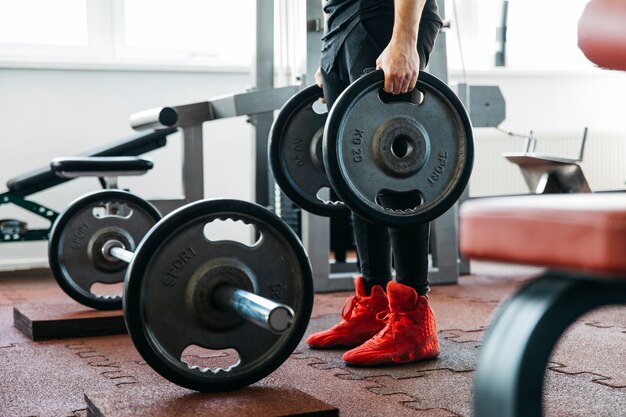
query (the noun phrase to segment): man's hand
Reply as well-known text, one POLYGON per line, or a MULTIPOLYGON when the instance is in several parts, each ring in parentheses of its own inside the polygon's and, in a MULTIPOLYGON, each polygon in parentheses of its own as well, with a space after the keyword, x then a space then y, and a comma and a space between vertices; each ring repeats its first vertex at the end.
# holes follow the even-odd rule
POLYGON ((405 93, 414 89, 418 78, 420 63, 417 47, 419 24, 424 6, 426 0, 394 0, 394 25, 391 40, 376 62, 377 69, 382 69, 385 75, 384 90, 389 93, 397 94, 405 93))
MULTIPOLYGON (((315 73, 314 75, 315 83, 321 88, 323 88, 323 77, 320 68, 318 68, 315 73)), ((326 103, 326 101, 324 97, 321 97, 320 100, 321 103, 326 103)))
POLYGON ((377 59, 376 64, 377 69, 383 69, 385 76, 384 89, 386 92, 395 94, 406 93, 414 89, 417 81, 420 66, 420 62, 415 43, 411 41, 398 41, 393 38, 377 59))

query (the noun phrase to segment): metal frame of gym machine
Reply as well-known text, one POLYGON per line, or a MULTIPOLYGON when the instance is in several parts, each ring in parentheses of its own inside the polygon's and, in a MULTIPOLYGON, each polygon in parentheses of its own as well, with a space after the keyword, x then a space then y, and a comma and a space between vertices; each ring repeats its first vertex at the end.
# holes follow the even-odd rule
MULTIPOLYGON (((274 1, 256 0, 256 54, 253 71, 254 89, 244 93, 226 96, 208 101, 179 106, 151 109, 131 115, 130 121, 133 128, 139 130, 176 126, 182 128, 183 134, 182 170, 183 198, 152 201, 163 214, 167 213, 189 202, 204 198, 203 161, 203 122, 222 118, 248 115, 250 123, 254 126, 255 166, 255 201, 262 206, 271 207, 275 186, 270 174, 267 158, 267 142, 275 111, 302 87, 300 86, 274 88, 274 1), (173 109, 177 116, 173 122, 167 116, 173 109)), ((356 271, 356 264, 330 264, 328 254, 330 246, 330 223, 328 219, 301 211, 301 238, 310 258, 313 269, 316 292, 348 290, 353 288, 353 275, 356 271)), ((431 244, 432 266, 429 272, 429 279, 432 284, 456 283, 460 273, 469 273, 469 262, 459 258, 458 243, 458 209, 456 205, 431 225, 431 244)), ((478 113, 469 111, 475 127, 497 126, 504 118, 504 103, 498 88, 473 86, 459 91, 466 93, 459 96, 467 102, 474 103, 474 97, 479 98, 483 106, 476 106, 478 113), (479 112, 487 108, 488 118, 479 112), (495 121, 492 114, 495 110, 498 114, 495 121), (482 124, 476 124, 477 118, 483 120, 482 124)), ((302 86, 307 86, 313 82, 312 76, 318 67, 323 23, 320 0, 307 0, 306 17, 307 67, 302 79, 302 86)), ((428 71, 447 82, 448 78, 445 32, 441 32, 430 59, 428 71)), ((445 11, 444 0, 438 0, 440 10, 443 16, 445 11)))
MULTIPOLYGON (((189 202, 200 200, 204 198, 204 183, 203 126, 204 122, 225 118, 248 115, 255 126, 263 128, 268 114, 272 116, 274 110, 280 108, 285 101, 298 91, 299 86, 289 86, 277 89, 253 90, 243 93, 225 96, 207 101, 177 106, 156 108, 139 112, 130 116, 130 123, 134 130, 156 129, 175 126, 181 128, 183 133, 182 148, 182 184, 183 197, 174 199, 150 200, 164 215, 189 202)), ((264 141, 257 140, 256 189, 256 200, 259 204, 267 205, 267 186, 263 187, 259 182, 259 178, 267 178, 267 158, 263 149, 263 158, 259 158, 260 147, 266 147, 267 136, 264 141)), ((271 118, 267 130, 271 124, 271 118)))
POLYGON ((267 146, 269 134, 274 117, 274 112, 302 87, 295 85, 278 88, 274 88, 274 1, 256 0, 256 53, 253 69, 253 80, 255 87, 244 93, 225 96, 207 101, 177 106, 150 109, 131 115, 130 123, 134 130, 156 129, 175 126, 183 129, 182 152, 182 198, 151 201, 161 212, 165 214, 187 203, 204 198, 203 159, 203 122, 229 117, 249 116, 248 121, 255 127, 253 135, 255 151, 254 169, 255 181, 255 201, 259 204, 267 207, 271 206, 270 197, 274 193, 273 178, 270 182, 269 167, 267 157, 267 146), (172 114, 172 109, 176 116, 173 120, 167 116, 172 114))

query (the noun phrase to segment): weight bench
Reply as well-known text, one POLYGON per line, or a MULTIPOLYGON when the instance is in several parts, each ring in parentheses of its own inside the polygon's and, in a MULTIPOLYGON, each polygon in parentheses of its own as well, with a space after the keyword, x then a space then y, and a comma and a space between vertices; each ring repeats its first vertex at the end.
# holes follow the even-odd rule
MULTIPOLYGON (((548 271, 522 288, 501 307, 484 339, 475 380, 474 407, 476 417, 537 417, 542 415, 543 382, 548 359, 557 341, 567 327, 583 314, 597 307, 608 305, 626 305, 626 193, 604 193, 600 194, 547 195, 478 199, 467 201, 460 209, 460 249, 469 258, 548 266, 548 271)), ((588 58, 601 67, 626 70, 626 2, 610 0, 590 0, 578 23, 578 46, 588 58)))
POLYGON ((542 415, 542 397, 544 376, 548 360, 556 343, 567 327, 583 314, 597 307, 608 305, 626 305, 626 193, 605 193, 601 194, 558 194, 535 196, 502 197, 468 200, 460 209, 460 249, 468 258, 514 263, 547 266, 548 271, 522 288, 501 307, 485 336, 475 380, 474 403, 476 417, 533 417, 542 415))
MULTIPOLYGON (((116 142, 108 146, 95 149, 79 156, 92 157, 117 156, 137 156, 150 151, 163 147, 167 144, 167 136, 177 131, 176 127, 167 129, 158 130, 140 134, 116 142)), ((60 184, 70 180, 72 178, 62 178, 56 175, 49 165, 48 165, 12 179, 7 182, 7 187, 13 195, 24 197, 60 184)))
MULTIPOLYGON (((58 215, 56 211, 25 198, 30 195, 74 179, 77 176, 63 177, 58 176, 52 165, 48 165, 9 180, 7 184, 8 191, 0 195, 0 205, 11 203, 21 207, 30 212, 47 220, 52 224, 58 215)), ((163 147, 167 144, 167 136, 177 131, 177 127, 173 127, 137 134, 104 147, 97 148, 82 155, 83 162, 92 157, 111 157, 136 156, 163 147)), ((8 242, 42 240, 47 240, 50 229, 28 229, 26 223, 11 219, 0 220, 0 242, 8 242)), ((108 164, 112 161, 101 160, 102 164, 108 164)), ((101 184, 106 188, 103 179, 101 184)))

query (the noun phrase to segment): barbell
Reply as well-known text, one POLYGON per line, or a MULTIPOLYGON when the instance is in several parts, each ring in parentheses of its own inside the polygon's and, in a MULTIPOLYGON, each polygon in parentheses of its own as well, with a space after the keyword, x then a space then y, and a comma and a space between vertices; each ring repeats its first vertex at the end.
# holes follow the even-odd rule
POLYGON ((322 95, 322 90, 316 86, 309 87, 294 95, 281 109, 271 129, 268 149, 270 166, 278 185, 289 198, 304 209, 318 215, 331 216, 345 212, 344 204, 365 219, 392 227, 398 227, 431 221, 445 212, 457 201, 466 187, 472 170, 474 153, 472 126, 468 115, 461 101, 446 84, 427 72, 420 72, 415 90, 409 93, 396 96, 383 92, 384 74, 380 70, 366 74, 351 84, 338 98, 329 113, 324 113, 316 109, 316 103, 322 95), (330 187, 340 199, 333 201, 321 192, 330 187), (390 205, 384 195, 402 203, 390 205))
MULTIPOLYGON (((55 263, 58 270, 80 271, 92 268, 126 269, 122 301, 127 328, 133 342, 146 362, 161 375, 178 385, 204 392, 238 389, 255 382, 268 375, 285 361, 299 343, 307 327, 313 304, 313 290, 311 266, 303 247, 296 235, 282 220, 268 210, 256 204, 235 200, 205 200, 189 204, 169 214, 148 230, 137 245, 129 244, 128 234, 122 227, 112 228, 107 217, 119 216, 105 211, 115 202, 119 207, 139 198, 123 191, 100 191, 76 200, 56 221, 54 228, 64 227, 50 242, 51 265, 55 263), (226 368, 209 369, 187 364, 182 354, 190 345, 215 350, 234 349, 239 356, 238 362, 226 368), (206 232, 208 224, 218 220, 240 221, 253 227, 256 238, 252 244, 231 240, 216 240, 206 232), (92 263, 89 267, 80 268, 74 263, 92 263), (103 209, 99 216, 93 215, 103 209)), ((62 274, 63 288, 76 288, 74 275, 62 274)), ((135 210, 138 204, 123 210, 135 210)))
POLYGON ((162 217, 159 211, 147 201, 130 193, 119 190, 103 190, 84 195, 75 200, 54 223, 51 229, 48 248, 48 257, 51 270, 58 284, 71 298, 84 305, 101 310, 114 310, 123 308, 121 293, 114 295, 101 295, 95 292, 94 287, 95 283, 114 284, 123 282, 126 272, 126 264, 109 261, 101 251, 91 249, 100 246, 113 236, 129 250, 134 250, 143 237, 162 217))

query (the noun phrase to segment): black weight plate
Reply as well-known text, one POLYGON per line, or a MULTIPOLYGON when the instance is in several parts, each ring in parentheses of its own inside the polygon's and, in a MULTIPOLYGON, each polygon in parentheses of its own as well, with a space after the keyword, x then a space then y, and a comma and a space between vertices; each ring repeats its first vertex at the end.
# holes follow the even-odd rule
POLYGON ((262 379, 282 364, 297 346, 305 331, 310 317, 313 300, 312 272, 308 258, 297 236, 283 221, 270 211, 256 204, 234 200, 206 200, 187 205, 163 218, 142 241, 128 270, 123 301, 126 323, 133 342, 145 361, 164 377, 177 384, 198 391, 208 392, 238 389, 262 379), (224 279, 236 286, 290 306, 295 312, 295 319, 290 328, 281 334, 275 334, 240 318, 234 313, 216 311, 210 300, 208 288, 224 279), (262 237, 252 246, 229 240, 210 241, 204 234, 205 226, 212 221, 230 219, 252 225, 262 237), (239 363, 226 369, 212 370, 189 365, 181 359, 182 352, 190 345, 212 350, 235 349, 239 355, 239 363))
POLYGON ((115 239, 123 243, 127 250, 133 251, 148 231, 161 217, 160 213, 153 205, 139 197, 121 190, 103 190, 81 196, 69 205, 67 209, 57 218, 51 229, 48 247, 48 254, 51 271, 61 288, 73 299, 84 305, 101 310, 122 309, 121 296, 101 296, 92 292, 91 288, 94 283, 114 284, 124 282, 127 264, 121 261, 108 261, 102 255, 101 246, 106 240, 115 239))
POLYGON ((456 202, 466 187, 472 170, 474 153, 472 126, 463 104, 447 85, 435 77, 423 71, 419 74, 416 90, 423 94, 423 100, 417 104, 406 98, 412 95, 405 95, 400 99, 383 92, 384 73, 380 70, 368 74, 355 81, 338 98, 329 114, 324 133, 324 164, 334 189, 344 203, 359 215, 373 222, 392 227, 428 222, 443 214, 456 202), (402 195, 408 200, 413 199, 409 207, 384 207, 379 199, 380 193, 402 195))
POLYGON ((268 152, 270 166, 276 182, 288 198, 301 208, 309 212, 325 217, 344 215, 348 212, 340 201, 331 201, 330 196, 325 202, 318 197, 318 191, 324 188, 331 189, 331 185, 323 167, 322 152, 322 136, 327 114, 316 112, 313 106, 322 96, 322 90, 316 84, 298 92, 285 103, 279 112, 272 126, 269 137, 268 152))

